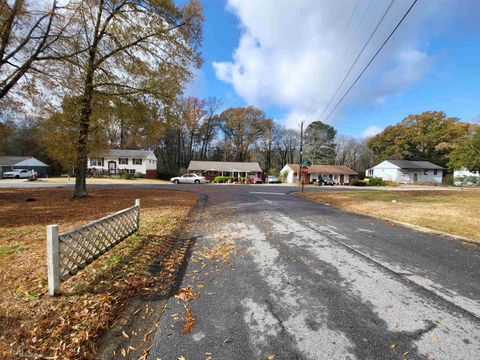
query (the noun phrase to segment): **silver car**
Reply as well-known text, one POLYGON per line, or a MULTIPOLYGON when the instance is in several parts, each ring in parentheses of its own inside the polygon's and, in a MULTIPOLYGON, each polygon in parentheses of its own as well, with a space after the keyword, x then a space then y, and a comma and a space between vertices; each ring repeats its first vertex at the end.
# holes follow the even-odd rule
POLYGON ((205 177, 197 175, 198 174, 184 174, 186 175, 171 178, 170 181, 174 183, 175 184, 185 183, 186 184, 195 184, 206 183, 207 181, 205 177))

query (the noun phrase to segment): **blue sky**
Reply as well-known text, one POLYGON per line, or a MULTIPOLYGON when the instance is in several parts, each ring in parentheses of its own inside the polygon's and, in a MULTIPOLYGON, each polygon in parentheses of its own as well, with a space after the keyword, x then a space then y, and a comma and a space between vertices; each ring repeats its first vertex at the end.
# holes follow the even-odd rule
MULTIPOLYGON (((215 96, 221 99, 225 107, 253 105, 263 109, 268 116, 289 127, 297 128, 300 121, 323 120, 405 12, 412 1, 394 1, 389 9, 387 0, 353 0, 333 1, 299 0, 295 2, 284 0, 204 0, 205 14, 203 52, 205 61, 186 94, 203 98, 215 96), (329 108, 323 111, 344 76, 384 13, 385 17, 329 108)), ((480 115, 479 103, 480 95, 480 30, 476 20, 480 7, 480 1, 420 0, 358 83, 328 120, 340 133, 359 138, 402 120, 406 115, 431 110, 440 110, 467 122, 477 120, 480 115)))

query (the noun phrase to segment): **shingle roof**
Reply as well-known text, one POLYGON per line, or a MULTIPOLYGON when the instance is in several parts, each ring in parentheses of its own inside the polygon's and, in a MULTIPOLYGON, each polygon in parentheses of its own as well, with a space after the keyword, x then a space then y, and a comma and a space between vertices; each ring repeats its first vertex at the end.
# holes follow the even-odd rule
POLYGON ((0 156, 0 166, 13 166, 22 161, 32 158, 33 157, 27 156, 0 156))
POLYGON ((262 172, 262 170, 257 162, 230 162, 208 161, 191 161, 189 165, 188 170, 197 171, 221 171, 228 172, 232 171, 247 172, 262 172))
POLYGON ((111 149, 111 150, 104 152, 101 153, 97 156, 102 157, 122 157, 126 158, 128 157, 139 158, 144 158, 153 153, 153 151, 147 150, 135 150, 115 149, 111 149))
POLYGON ((48 167, 50 166, 46 164, 39 160, 35 158, 32 157, 21 161, 14 166, 18 167, 22 166, 27 167, 48 167))
POLYGON ((399 160, 386 160, 389 162, 403 169, 444 169, 444 168, 440 166, 427 161, 419 161, 399 160))
MULTIPOLYGON (((358 173, 346 166, 334 165, 313 165, 308 167, 310 173, 336 174, 353 175, 357 175, 358 173)), ((297 164, 288 164, 289 167, 293 170, 298 172, 299 170, 299 165, 297 164)))

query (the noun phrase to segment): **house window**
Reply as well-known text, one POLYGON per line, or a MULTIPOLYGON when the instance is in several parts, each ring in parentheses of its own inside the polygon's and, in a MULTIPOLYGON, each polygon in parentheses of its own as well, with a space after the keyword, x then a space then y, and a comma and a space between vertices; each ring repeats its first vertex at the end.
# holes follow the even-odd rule
POLYGON ((134 175, 135 174, 135 170, 133 169, 129 169, 129 171, 128 169, 129 173, 134 175))
POLYGON ((128 165, 128 158, 119 158, 119 164, 122 165, 128 165))
POLYGON ((428 170, 424 170, 424 175, 428 175, 428 170))
POLYGON ((404 176, 408 176, 409 175, 409 171, 407 170, 402 170, 402 175, 404 176))
POLYGON ((99 167, 103 166, 102 161, 102 159, 100 158, 94 158, 90 159, 90 162, 91 166, 101 166, 99 167))
POLYGON ((142 159, 137 159, 133 158, 132 161, 133 159, 133 165, 142 165, 142 159))
POLYGON ((433 174, 436 175, 437 175, 438 171, 439 170, 434 170, 433 174))

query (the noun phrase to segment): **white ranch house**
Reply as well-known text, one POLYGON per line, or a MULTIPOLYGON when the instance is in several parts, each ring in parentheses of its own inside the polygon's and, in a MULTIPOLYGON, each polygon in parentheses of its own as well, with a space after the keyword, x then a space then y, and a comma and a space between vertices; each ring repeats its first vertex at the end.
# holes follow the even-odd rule
POLYGON ((118 174, 124 171, 127 171, 132 174, 138 173, 142 174, 147 178, 157 178, 157 158, 151 150, 110 150, 109 151, 102 153, 97 156, 88 158, 88 168, 90 169, 101 170, 113 174, 118 174))
POLYGON ((438 165, 425 161, 393 160, 386 160, 366 171, 366 176, 380 178, 387 181, 392 181, 401 184, 422 184, 430 183, 441 184, 442 182, 444 168, 438 165))
MULTIPOLYGON (((315 181, 320 176, 324 178, 328 178, 332 179, 335 183, 341 185, 345 185, 350 184, 351 180, 355 179, 358 174, 353 170, 345 166, 333 165, 312 165, 308 167, 308 174, 305 175, 305 183, 310 183, 315 181)), ((287 164, 281 169, 280 174, 288 173, 285 179, 287 183, 291 183, 298 182, 299 169, 300 169, 298 164, 287 164)))

